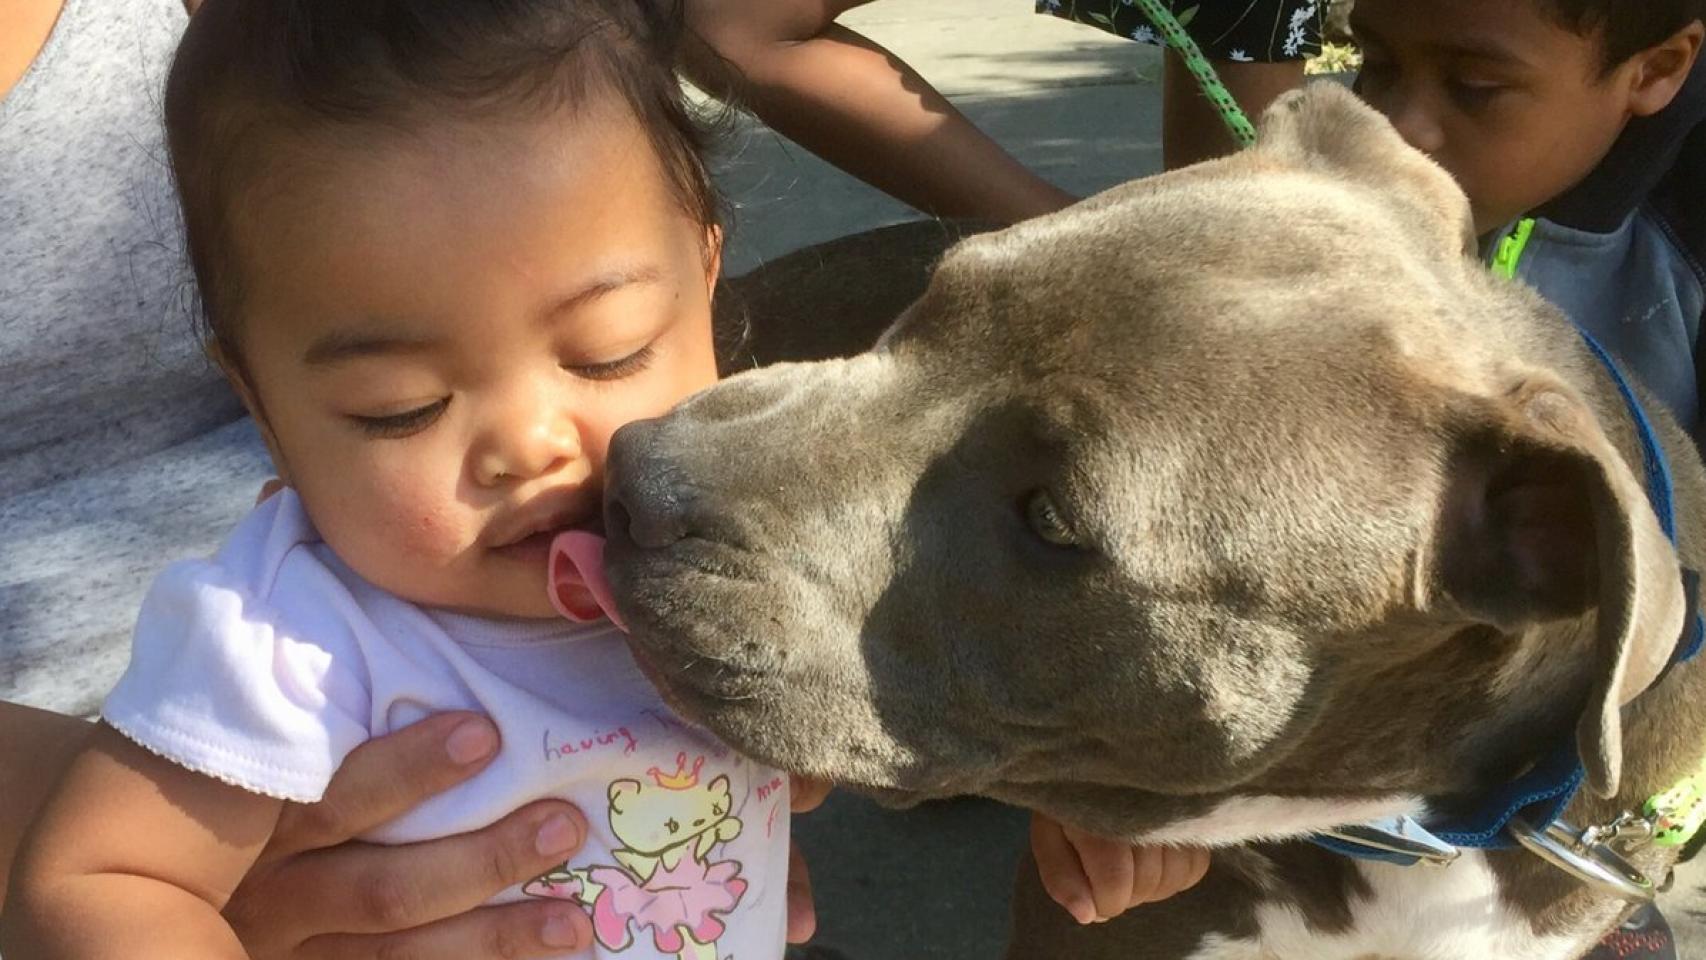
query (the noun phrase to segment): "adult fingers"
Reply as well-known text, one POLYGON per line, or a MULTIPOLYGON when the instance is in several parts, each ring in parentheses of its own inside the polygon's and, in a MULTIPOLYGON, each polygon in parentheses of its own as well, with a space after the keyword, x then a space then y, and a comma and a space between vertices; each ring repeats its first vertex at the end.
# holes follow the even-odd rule
POLYGON ((559 801, 542 801, 526 806, 480 831, 402 846, 382 846, 354 843, 308 853, 275 865, 264 888, 246 890, 241 915, 253 929, 267 922, 298 933, 297 943, 319 934, 391 934, 444 920, 475 909, 500 892, 539 877, 577 852, 588 831, 583 817, 575 808, 559 801))
POLYGON ((338 934, 315 937, 302 945, 296 960, 371 960, 377 956, 393 960, 515 960, 582 952, 592 945, 591 923, 583 908, 572 903, 550 900, 534 901, 482 908, 417 928, 381 935, 338 934))
POLYGON ((794 944, 806 943, 815 932, 816 926, 815 907, 807 864, 797 842, 791 841, 786 891, 786 942, 794 944))
POLYGON ((1032 850, 1043 886, 1051 898, 1065 909, 1082 925, 1096 920, 1096 909, 1088 881, 1078 856, 1060 823, 1034 812, 1031 818, 1030 835, 1032 850))
POLYGON ((805 777, 790 776, 790 789, 791 811, 797 813, 808 812, 815 809, 823 803, 833 786, 828 782, 805 777))
POLYGON ((306 805, 286 804, 274 836, 259 861, 264 864, 298 852, 336 845, 392 819, 480 771, 498 751, 498 732, 488 719, 465 711, 433 715, 397 732, 368 741, 349 754, 332 779, 321 802, 306 805))

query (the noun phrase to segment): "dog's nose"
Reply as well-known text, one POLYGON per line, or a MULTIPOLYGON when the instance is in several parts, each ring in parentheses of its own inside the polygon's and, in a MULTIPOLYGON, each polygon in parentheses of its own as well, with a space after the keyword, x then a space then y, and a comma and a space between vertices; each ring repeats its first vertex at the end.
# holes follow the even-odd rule
POLYGON ((681 541, 689 532, 687 517, 687 494, 677 479, 677 472, 668 462, 647 454, 658 428, 655 421, 639 421, 623 426, 612 438, 606 465, 605 519, 607 536, 624 537, 642 549, 660 549, 681 541))

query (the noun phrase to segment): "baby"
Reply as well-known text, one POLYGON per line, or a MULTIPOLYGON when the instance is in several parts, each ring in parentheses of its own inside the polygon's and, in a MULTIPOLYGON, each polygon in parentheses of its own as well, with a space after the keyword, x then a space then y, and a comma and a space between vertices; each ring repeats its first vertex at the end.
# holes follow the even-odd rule
MULTIPOLYGON (((641 0, 445 0, 373 5, 332 0, 209 0, 191 21, 169 78, 166 106, 171 154, 213 352, 264 435, 285 488, 244 519, 215 558, 175 564, 153 586, 140 617, 130 667, 104 707, 101 726, 46 812, 21 859, 4 950, 18 957, 243 957, 219 910, 267 843, 285 801, 316 801, 344 756, 362 742, 444 709, 476 709, 494 718, 506 748, 481 775, 372 833, 373 842, 404 843, 478 828, 535 799, 568 799, 589 813, 590 833, 579 857, 500 899, 558 898, 591 915, 597 956, 775 960, 784 952, 788 782, 675 718, 637 669, 616 627, 560 618, 547 591, 547 554, 557 531, 597 525, 607 444, 620 425, 660 414, 717 378, 710 311, 720 246, 714 191, 674 74, 672 24, 641 0)), ((543 936, 568 951, 581 924, 548 924, 543 936)), ((540 844, 570 847, 574 829, 545 823, 540 844)))

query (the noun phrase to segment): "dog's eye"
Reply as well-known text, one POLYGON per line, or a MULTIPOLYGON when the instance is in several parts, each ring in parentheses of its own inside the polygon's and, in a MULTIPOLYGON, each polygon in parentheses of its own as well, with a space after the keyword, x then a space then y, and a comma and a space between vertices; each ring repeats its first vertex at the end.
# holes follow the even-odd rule
POLYGON ((1080 545, 1077 534, 1063 516, 1049 493, 1045 490, 1038 490, 1030 494, 1025 504, 1026 521, 1037 536, 1047 543, 1061 547, 1076 547, 1080 545))

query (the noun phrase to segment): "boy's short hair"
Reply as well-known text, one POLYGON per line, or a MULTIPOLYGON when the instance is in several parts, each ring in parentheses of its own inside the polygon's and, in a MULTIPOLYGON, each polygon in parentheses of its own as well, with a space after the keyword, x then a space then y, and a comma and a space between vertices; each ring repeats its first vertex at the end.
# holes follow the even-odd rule
POLYGON ((1706 20, 1706 0, 1540 0, 1540 7, 1566 29, 1581 35, 1597 32, 1601 35, 1603 68, 1608 72, 1640 52, 1661 42, 1696 20, 1706 20))

